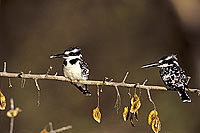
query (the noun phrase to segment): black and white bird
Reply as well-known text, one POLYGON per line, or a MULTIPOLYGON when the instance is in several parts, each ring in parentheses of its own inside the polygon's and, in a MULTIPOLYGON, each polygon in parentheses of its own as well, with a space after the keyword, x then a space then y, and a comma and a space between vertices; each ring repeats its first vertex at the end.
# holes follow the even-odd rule
MULTIPOLYGON (((57 54, 49 57, 52 58, 62 58, 64 59, 63 66, 63 72, 65 77, 70 79, 71 80, 88 80, 89 72, 88 66, 86 62, 84 61, 81 53, 81 49, 77 47, 70 47, 63 52, 65 53, 57 54)), ((76 83, 70 82, 74 85, 86 96, 91 96, 91 94, 88 90, 87 85, 82 84, 78 83, 76 83)))
POLYGON ((163 81, 165 85, 178 91, 178 93, 183 103, 184 102, 191 102, 191 100, 187 94, 185 90, 189 86, 187 85, 188 80, 187 76, 186 76, 184 71, 179 64, 176 55, 170 55, 162 58, 157 62, 142 66, 142 68, 155 67, 159 67, 160 69, 160 74, 161 78, 163 81))

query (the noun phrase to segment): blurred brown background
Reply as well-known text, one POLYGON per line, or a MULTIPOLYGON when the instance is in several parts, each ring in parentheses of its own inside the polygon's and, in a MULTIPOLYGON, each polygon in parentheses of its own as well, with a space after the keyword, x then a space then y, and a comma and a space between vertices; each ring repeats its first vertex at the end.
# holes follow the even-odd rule
MULTIPOLYGON (((45 73, 51 64, 53 67, 51 74, 57 73, 62 76, 62 60, 52 60, 48 57, 53 54, 62 52, 67 48, 71 46, 79 46, 82 50, 85 60, 88 62, 90 70, 90 79, 101 80, 106 76, 115 80, 113 81, 121 81, 128 70, 130 73, 126 82, 142 83, 147 78, 150 85, 163 85, 159 75, 158 69, 139 69, 142 65, 153 62, 166 55, 171 54, 177 54, 181 65, 188 75, 192 77, 189 86, 193 88, 200 88, 200 24, 200 2, 197 0, 184 1, 180 0, 170 0, 166 1, 152 0, 1 0, 0 11, 0 70, 3 71, 3 62, 7 60, 8 72, 21 72, 28 73, 29 69, 34 73, 45 73)), ((139 111, 139 120, 136 124, 136 127, 132 127, 129 122, 124 122, 122 118, 123 107, 129 104, 127 92, 127 88, 120 88, 122 100, 122 107, 117 115, 114 107, 116 96, 115 88, 105 86, 101 94, 100 103, 100 107, 102 114, 102 124, 97 124, 92 117, 92 111, 97 105, 96 87, 88 86, 93 96, 88 98, 83 96, 76 88, 69 83, 54 81, 38 80, 41 90, 41 105, 37 108, 37 90, 33 80, 27 80, 24 88, 20 87, 21 79, 12 79, 13 88, 8 88, 8 79, 4 78, 0 78, 0 88, 7 97, 7 110, 9 110, 9 100, 12 96, 15 101, 15 105, 20 107, 24 111, 16 117, 14 124, 14 129, 15 133, 38 133, 47 125, 49 121, 53 122, 55 128, 59 128, 66 125, 72 125, 74 128, 64 132, 69 133, 115 133, 128 132, 151 133, 151 128, 147 123, 147 118, 148 114, 153 108, 152 104, 148 101, 146 91, 143 90, 141 99, 142 105, 139 111)), ((151 95, 157 106, 162 125, 162 133, 200 133, 200 119, 199 115, 200 109, 200 101, 198 95, 189 93, 192 100, 192 104, 182 104, 176 92, 151 91, 151 95)), ((5 133, 9 132, 9 127, 10 119, 6 117, 6 113, 4 110, 0 115, 0 132, 5 133)))

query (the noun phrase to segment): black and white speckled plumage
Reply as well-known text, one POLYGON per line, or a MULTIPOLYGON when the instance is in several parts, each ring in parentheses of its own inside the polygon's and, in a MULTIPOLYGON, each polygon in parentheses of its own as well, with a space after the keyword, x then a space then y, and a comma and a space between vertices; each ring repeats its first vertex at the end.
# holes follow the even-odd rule
POLYGON ((175 55, 171 55, 161 58, 157 63, 153 63, 142 67, 145 68, 155 66, 160 68, 160 76, 163 81, 165 85, 178 91, 178 93, 180 96, 182 101, 185 102, 191 102, 191 101, 189 97, 185 91, 186 88, 188 88, 187 82, 188 80, 187 76, 186 76, 184 71, 181 67, 178 62, 178 60, 175 55))
MULTIPOLYGON (((52 58, 64 58, 63 67, 63 72, 65 77, 70 79, 73 80, 88 80, 89 74, 89 69, 87 64, 83 59, 81 52, 81 49, 77 47, 71 47, 67 49, 66 49, 63 54, 58 54, 54 56, 49 57, 52 58)), ((91 94, 88 90, 87 85, 82 84, 78 83, 71 83, 74 85, 85 95, 87 96, 91 96, 91 94)))

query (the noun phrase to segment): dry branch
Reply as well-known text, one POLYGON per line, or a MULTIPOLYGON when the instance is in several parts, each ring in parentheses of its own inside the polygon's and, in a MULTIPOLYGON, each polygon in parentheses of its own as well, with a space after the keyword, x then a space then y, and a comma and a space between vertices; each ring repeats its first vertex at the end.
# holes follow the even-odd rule
MULTIPOLYGON (((103 85, 117 87, 137 88, 149 90, 155 90, 172 91, 176 91, 172 89, 167 89, 166 87, 158 86, 153 86, 143 85, 132 83, 119 82, 114 82, 105 80, 103 81, 99 81, 91 80, 85 81, 71 80, 62 76, 57 76, 57 74, 53 75, 41 74, 33 74, 27 73, 29 74, 19 73, 12 73, 6 72, 6 68, 3 69, 5 70, 2 72, 0 72, 0 77, 13 78, 31 79, 36 80, 34 79, 39 80, 39 79, 48 80, 53 80, 69 82, 79 83, 83 84, 92 85, 98 86, 103 85)), ((200 90, 198 89, 194 89, 190 88, 185 91, 196 93, 200 94, 200 90)), ((128 76, 126 75, 124 80, 125 81, 126 78, 128 76)), ((5 63, 4 66, 4 67, 6 67, 5 63)))
MULTIPOLYGON (((82 81, 72 80, 72 82, 85 84, 89 85, 93 85, 97 86, 102 85, 111 86, 116 87, 114 86, 120 87, 134 88, 133 87, 144 89, 153 90, 174 91, 170 89, 170 90, 165 87, 159 86, 154 86, 142 85, 131 83, 116 82, 104 81, 93 81, 95 80, 82 81)), ((62 76, 51 75, 41 74, 26 74, 16 73, 0 72, 0 77, 15 78, 32 79, 36 80, 34 79, 40 80, 38 79, 53 80, 62 81, 71 82, 71 80, 62 76)), ((186 91, 190 92, 195 93, 200 93, 200 91, 199 89, 195 89, 190 88, 190 89, 186 91)))

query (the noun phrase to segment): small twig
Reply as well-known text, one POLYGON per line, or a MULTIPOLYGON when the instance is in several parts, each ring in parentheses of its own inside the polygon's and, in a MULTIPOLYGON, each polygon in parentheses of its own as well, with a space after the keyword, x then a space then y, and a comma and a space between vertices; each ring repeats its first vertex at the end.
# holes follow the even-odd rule
POLYGON ((35 85, 36 85, 38 91, 37 98, 37 104, 39 107, 40 103, 40 90, 39 85, 37 81, 37 79, 33 80, 35 81, 35 85))
POLYGON ((9 87, 10 88, 12 88, 13 87, 11 81, 10 77, 9 79, 8 77, 9 87))
POLYGON ((24 88, 26 81, 26 79, 22 78, 21 83, 21 88, 24 88))
POLYGON ((7 66, 6 62, 4 62, 4 68, 3 72, 6 72, 7 66))
MULTIPOLYGON (((10 126, 10 133, 13 133, 14 121, 14 117, 11 117, 10 126)), ((12 97, 10 100, 10 106, 11 110, 14 110, 14 101, 12 97)))
POLYGON ((46 76, 48 75, 53 68, 51 65, 47 71, 46 76))
POLYGON ((52 122, 49 122, 49 127, 50 131, 47 133, 56 133, 64 131, 72 128, 72 126, 70 125, 54 130, 53 127, 53 126, 52 122))
POLYGON ((114 80, 112 79, 111 78, 109 82, 112 82, 114 80))
POLYGON ((50 133, 51 132, 55 131, 53 130, 53 126, 52 122, 49 122, 50 133))
POLYGON ((31 74, 31 70, 29 70, 28 74, 31 74))
POLYGON ((131 88, 128 88, 128 94, 130 98, 132 97, 131 92, 131 88))
POLYGON ((127 72, 122 82, 123 83, 125 83, 125 79, 126 80, 129 73, 130 72, 127 72))
POLYGON ((53 75, 56 76, 57 76, 58 73, 57 72, 53 75))
POLYGON ((153 105, 155 110, 156 110, 156 106, 152 99, 150 94, 150 90, 148 89, 147 88, 147 92, 149 100, 153 105))
POLYGON ((70 125, 65 127, 64 127, 54 130, 56 133, 61 132, 65 130, 71 129, 73 127, 70 125))
POLYGON ((121 106, 121 97, 117 86, 115 86, 116 91, 117 95, 117 97, 114 108, 116 108, 117 113, 118 115, 118 112, 121 106))
MULTIPOLYGON (((148 80, 146 79, 143 83, 142 85, 145 85, 148 80)), ((141 88, 139 88, 140 92, 139 95, 139 99, 141 96, 141 88)))
POLYGON ((97 102, 99 108, 100 104, 100 89, 98 85, 97 86, 97 92, 98 104, 97 102))
POLYGON ((103 81, 104 85, 105 83, 108 79, 108 77, 105 77, 103 81))

